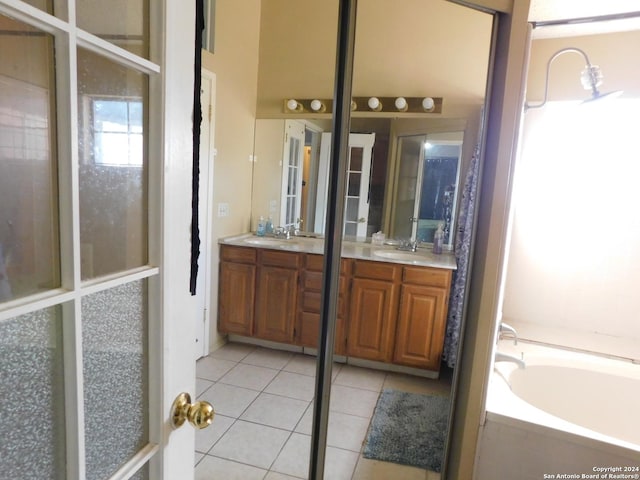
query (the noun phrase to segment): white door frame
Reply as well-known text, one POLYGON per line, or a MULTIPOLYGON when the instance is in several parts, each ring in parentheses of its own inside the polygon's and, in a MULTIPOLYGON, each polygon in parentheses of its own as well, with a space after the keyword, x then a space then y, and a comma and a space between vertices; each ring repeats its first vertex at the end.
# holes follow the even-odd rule
POLYGON ((200 254, 198 261, 198 269, 195 300, 196 304, 195 326, 196 332, 194 354, 195 359, 208 355, 210 346, 211 302, 212 255, 213 189, 215 154, 215 100, 216 78, 214 72, 202 69, 201 76, 202 81, 201 94, 202 116, 200 149, 199 208, 200 254))
MULTIPOLYGON (((358 218, 364 218, 363 222, 358 223, 356 237, 365 238, 367 233, 369 202, 369 189, 373 149, 375 141, 375 133, 363 134, 350 133, 349 138, 349 157, 348 166, 350 170, 351 160, 351 149, 359 147, 363 149, 361 180, 359 194, 358 218)), ((331 132, 322 132, 321 141, 318 174, 318 185, 314 232, 324 233, 326 218, 326 195, 328 190, 329 168, 329 162, 331 150, 331 132)), ((349 178, 347 174, 347 189, 349 178)))
POLYGON ((195 3, 178 0, 164 0, 163 28, 152 31, 152 36, 163 35, 156 45, 162 45, 163 58, 162 107, 161 115, 163 120, 163 164, 160 197, 164 206, 161 225, 163 243, 161 257, 162 326, 159 339, 162 344, 160 370, 157 377, 163 384, 153 390, 160 392, 160 408, 157 428, 161 436, 161 456, 152 466, 151 478, 167 480, 181 478, 192 478, 194 470, 193 453, 195 449, 195 431, 188 425, 176 430, 170 428, 169 411, 174 400, 179 393, 187 392, 195 396, 195 363, 193 359, 193 344, 194 334, 191 320, 194 315, 189 289, 190 265, 190 252, 189 237, 191 212, 192 136, 193 89, 194 83, 193 41, 195 28, 195 3))

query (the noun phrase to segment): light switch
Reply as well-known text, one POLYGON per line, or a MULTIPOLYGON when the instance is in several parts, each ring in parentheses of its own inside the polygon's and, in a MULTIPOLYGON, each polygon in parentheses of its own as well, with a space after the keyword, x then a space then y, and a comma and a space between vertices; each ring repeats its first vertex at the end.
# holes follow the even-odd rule
POLYGON ((218 206, 218 217, 224 217, 229 216, 229 204, 227 203, 219 203, 218 206))

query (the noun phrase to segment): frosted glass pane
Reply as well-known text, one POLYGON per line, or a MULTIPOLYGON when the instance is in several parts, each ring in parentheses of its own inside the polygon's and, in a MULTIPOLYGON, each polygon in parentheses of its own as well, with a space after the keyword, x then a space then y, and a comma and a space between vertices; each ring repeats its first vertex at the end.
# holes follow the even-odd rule
POLYGON ((146 281, 142 280, 87 296, 82 301, 82 331, 85 417, 86 465, 88 480, 101 480, 107 478, 148 443, 148 340, 147 291, 146 281))
POLYGON ((0 411, 0 479, 35 479, 42 480, 66 478, 65 463, 66 454, 63 373, 63 357, 61 341, 61 329, 60 312, 58 308, 49 308, 0 322, 0 411))
POLYGON ((361 147, 350 147, 350 158, 349 171, 362 171, 363 155, 364 149, 361 147))
POLYGON ((53 12, 53 0, 22 0, 26 3, 30 5, 40 9, 48 13, 52 14, 53 12))
POLYGON ((131 477, 131 480, 149 480, 149 467, 147 462, 138 472, 131 477))
POLYGON ((0 303, 60 286, 58 239, 57 166, 51 137, 55 127, 55 103, 51 88, 54 76, 52 36, 7 17, 0 15, 0 106, 0 303), (18 36, 10 32, 22 32, 18 36))
POLYGON ((147 126, 146 108, 148 79, 146 75, 116 64, 80 48, 78 54, 80 115, 79 120, 79 146, 80 164, 79 169, 81 264, 82 279, 87 279, 105 275, 147 264, 148 171, 145 150, 147 126))
POLYGON ((356 236, 357 234, 357 224, 355 223, 346 223, 345 226, 345 235, 350 236, 356 236))
POLYGON ((356 198, 346 198, 346 203, 345 222, 358 222, 358 216, 359 200, 356 198))
POLYGON ((117 0, 101 1, 89 0, 76 0, 76 6, 77 22, 79 27, 141 57, 148 58, 149 54, 149 0, 117 0))
POLYGON ((348 184, 347 195, 350 196, 359 197, 360 193, 361 177, 362 175, 359 173, 349 173, 348 180, 348 184))

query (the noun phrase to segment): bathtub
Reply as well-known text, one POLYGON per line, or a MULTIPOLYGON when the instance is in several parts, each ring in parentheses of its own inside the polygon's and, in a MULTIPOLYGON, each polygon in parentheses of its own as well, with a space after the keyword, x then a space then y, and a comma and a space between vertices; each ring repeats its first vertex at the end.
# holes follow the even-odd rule
POLYGON ((526 366, 523 370, 512 362, 496 362, 489 384, 486 417, 480 432, 474 479, 605 478, 640 478, 640 365, 629 362, 521 342, 516 346, 503 340, 498 347, 500 351, 524 359, 526 366), (630 476, 610 477, 604 476, 612 473, 630 476))

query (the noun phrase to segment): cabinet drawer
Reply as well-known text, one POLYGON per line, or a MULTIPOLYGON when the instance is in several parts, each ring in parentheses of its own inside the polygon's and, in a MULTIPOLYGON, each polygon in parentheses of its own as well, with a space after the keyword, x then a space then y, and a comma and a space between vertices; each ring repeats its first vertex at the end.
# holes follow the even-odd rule
POLYGON ((401 276, 402 266, 397 264, 381 262, 359 261, 354 261, 353 272, 354 277, 358 277, 372 279, 392 281, 399 281, 401 276))
MULTIPOLYGON (((306 255, 305 266, 306 270, 309 270, 318 272, 322 272, 323 268, 323 255, 309 254, 306 255)), ((348 270, 349 259, 342 259, 340 266, 340 275, 345 275, 348 270)))
MULTIPOLYGON (((301 345, 314 348, 319 348, 319 334, 320 318, 319 314, 313 313, 301 312, 299 319, 299 338, 298 343, 301 345)), ((335 344, 335 353, 341 355, 346 354, 345 345, 345 329, 344 322, 339 316, 336 321, 335 344)))
MULTIPOLYGON (((319 313, 321 306, 321 293, 317 292, 305 291, 302 295, 302 311, 308 312, 319 313)), ((345 317, 345 301, 341 295, 338 300, 337 315, 342 318, 345 317)))
POLYGON ((322 272, 309 271, 305 271, 303 281, 303 283, 305 290, 321 291, 322 285, 322 276, 323 276, 322 272))
POLYGON ((449 287, 451 279, 451 270, 425 267, 404 267, 403 282, 418 285, 425 285, 445 288, 449 287))
POLYGON ((261 249, 259 255, 261 265, 279 266, 293 269, 299 267, 301 254, 295 253, 265 249, 261 249))
POLYGON ((323 268, 323 255, 306 254, 306 260, 305 265, 306 269, 314 271, 321 272, 323 268))
MULTIPOLYGON (((305 271, 303 281, 303 285, 305 290, 309 290, 316 291, 320 292, 322 288, 322 272, 317 272, 305 271)), ((342 295, 346 292, 347 286, 346 288, 347 282, 345 277, 341 276, 339 283, 339 294, 342 295)))
POLYGON ((221 260, 242 263, 255 263, 256 259, 256 249, 254 248, 245 247, 225 246, 221 246, 221 251, 220 256, 221 260))

